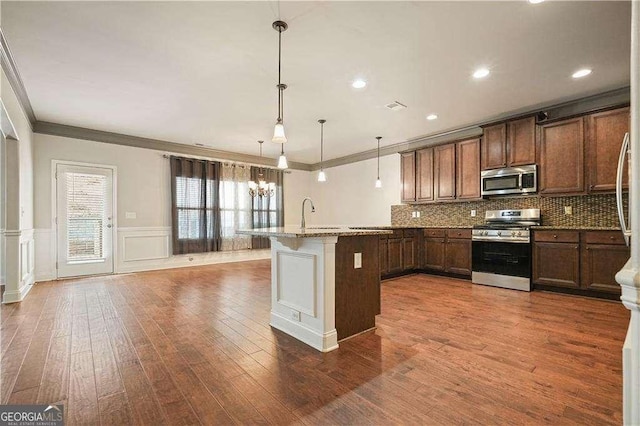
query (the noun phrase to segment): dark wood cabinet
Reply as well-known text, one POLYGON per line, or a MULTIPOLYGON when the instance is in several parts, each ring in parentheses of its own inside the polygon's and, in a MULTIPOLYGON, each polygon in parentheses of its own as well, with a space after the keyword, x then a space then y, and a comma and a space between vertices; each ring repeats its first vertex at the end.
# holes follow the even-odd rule
POLYGON ((417 236, 417 230, 413 229, 404 229, 403 232, 403 269, 406 271, 415 269, 417 266, 417 246, 416 242, 417 236))
POLYGON ((444 271, 445 267, 445 229, 425 229, 423 232, 423 267, 425 270, 438 271, 444 271))
MULTIPOLYGON (((587 140, 588 186, 589 192, 614 192, 619 154, 625 133, 629 131, 630 123, 629 107, 593 114, 587 116, 587 140)), ((628 182, 626 167, 623 182, 628 182)))
POLYGON ((388 242, 388 273, 391 274, 402 272, 404 268, 403 255, 403 240, 400 236, 399 238, 394 235, 389 237, 388 242))
POLYGON ((388 235, 384 235, 379 237, 379 258, 380 276, 384 276, 388 274, 389 267, 388 260, 388 239, 389 239, 388 235))
POLYGON ((401 183, 402 187, 401 192, 401 202, 411 202, 416 200, 416 162, 415 164, 416 155, 415 151, 401 154, 401 183))
POLYGON ((625 244, 621 232, 617 231, 589 231, 584 233, 583 243, 581 253, 581 287, 588 290, 618 294, 621 292, 619 284, 615 280, 615 275, 624 265, 628 260, 630 256, 630 250, 625 244))
POLYGON ((455 183, 456 177, 456 144, 448 144, 446 145, 438 146, 434 148, 434 173, 435 171, 434 183, 435 201, 454 200, 456 195, 455 191, 456 187, 455 183))
POLYGON ((533 262, 533 283, 538 284, 574 288, 579 288, 579 248, 577 243, 543 243, 534 243, 533 262))
POLYGON ((434 148, 426 148, 416 151, 416 200, 423 202, 434 201, 434 148))
POLYGON ((511 167, 533 164, 536 162, 536 126, 535 117, 529 117, 512 121, 507 123, 508 134, 507 145, 508 158, 507 165, 511 167))
POLYGON ((495 125, 483 128, 482 153, 482 170, 501 168, 507 166, 506 140, 507 136, 507 127, 505 123, 495 125))
POLYGON ((585 193, 585 187, 584 176, 585 172, 584 161, 584 121, 583 117, 541 125, 537 151, 539 170, 539 193, 543 195, 556 195, 585 193))
POLYGON ((481 198, 480 181, 480 139, 473 139, 456 143, 456 199, 477 199, 481 198))
POLYGON ((486 170, 507 167, 512 167, 536 163, 536 128, 535 117, 528 117, 486 127, 483 129, 482 150, 482 170, 486 170))
POLYGON ((445 272, 462 275, 471 276, 471 252, 472 246, 470 229, 448 229, 446 233, 447 237, 445 247, 445 272))

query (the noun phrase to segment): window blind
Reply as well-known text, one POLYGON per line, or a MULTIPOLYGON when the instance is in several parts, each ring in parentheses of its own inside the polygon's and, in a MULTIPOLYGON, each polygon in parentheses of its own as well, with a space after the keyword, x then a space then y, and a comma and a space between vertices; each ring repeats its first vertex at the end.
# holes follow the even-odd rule
POLYGON ((66 173, 67 225, 68 261, 86 261, 103 259, 103 228, 105 216, 105 203, 107 187, 107 176, 79 173, 66 173))

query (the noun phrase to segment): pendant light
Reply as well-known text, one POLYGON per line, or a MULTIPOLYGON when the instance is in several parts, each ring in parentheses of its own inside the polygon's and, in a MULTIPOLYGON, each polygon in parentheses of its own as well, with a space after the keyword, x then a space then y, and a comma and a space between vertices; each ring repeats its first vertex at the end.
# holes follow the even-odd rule
POLYGON ((284 144, 282 144, 281 147, 281 154, 279 158, 277 167, 280 169, 286 169, 288 168, 288 164, 287 159, 284 152, 284 144))
MULTIPOLYGON (((269 182, 268 184, 264 178, 263 168, 260 166, 258 173, 257 179, 254 180, 252 179, 248 181, 249 193, 251 197, 268 197, 273 196, 276 187, 275 182, 269 182)), ((258 141, 260 148, 260 157, 262 160, 262 145, 264 141, 258 141)))
POLYGON ((278 117, 274 128, 274 132, 272 142, 282 144, 287 142, 283 121, 283 92, 286 87, 287 86, 281 83, 281 33, 287 30, 288 26, 285 22, 279 20, 272 23, 272 27, 279 33, 278 40, 278 86, 277 84, 278 92, 278 117))
POLYGON ((380 188, 382 187, 382 183, 380 179, 380 172, 379 174, 380 168, 380 140, 383 138, 379 136, 376 137, 377 141, 377 179, 375 183, 375 188, 380 188))
POLYGON ((321 167, 317 177, 318 182, 326 182, 326 175, 323 169, 323 128, 324 124, 326 121, 325 119, 321 119, 317 121, 320 123, 321 127, 321 154, 320 165, 321 167))

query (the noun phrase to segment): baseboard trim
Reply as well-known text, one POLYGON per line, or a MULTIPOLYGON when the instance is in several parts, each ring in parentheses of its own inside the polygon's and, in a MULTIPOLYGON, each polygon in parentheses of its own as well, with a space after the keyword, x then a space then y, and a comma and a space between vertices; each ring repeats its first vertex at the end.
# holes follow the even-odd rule
POLYGON ((321 334, 305 326, 301 323, 292 321, 271 310, 271 316, 270 325, 275 328, 286 333, 308 345, 322 352, 329 352, 338 348, 337 332, 335 328, 327 333, 321 334))
POLYGON ((5 304, 15 303, 23 301, 26 296, 32 288, 34 284, 33 274, 30 274, 27 278, 22 286, 16 291, 5 291, 3 298, 2 303, 5 304))

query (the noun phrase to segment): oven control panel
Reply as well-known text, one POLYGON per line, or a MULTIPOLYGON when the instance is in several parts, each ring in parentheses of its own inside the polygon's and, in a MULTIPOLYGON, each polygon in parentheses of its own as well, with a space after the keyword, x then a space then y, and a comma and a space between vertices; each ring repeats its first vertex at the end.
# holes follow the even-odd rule
POLYGON ((472 229, 472 241, 488 241, 517 242, 526 243, 530 242, 530 233, 529 229, 472 229))

